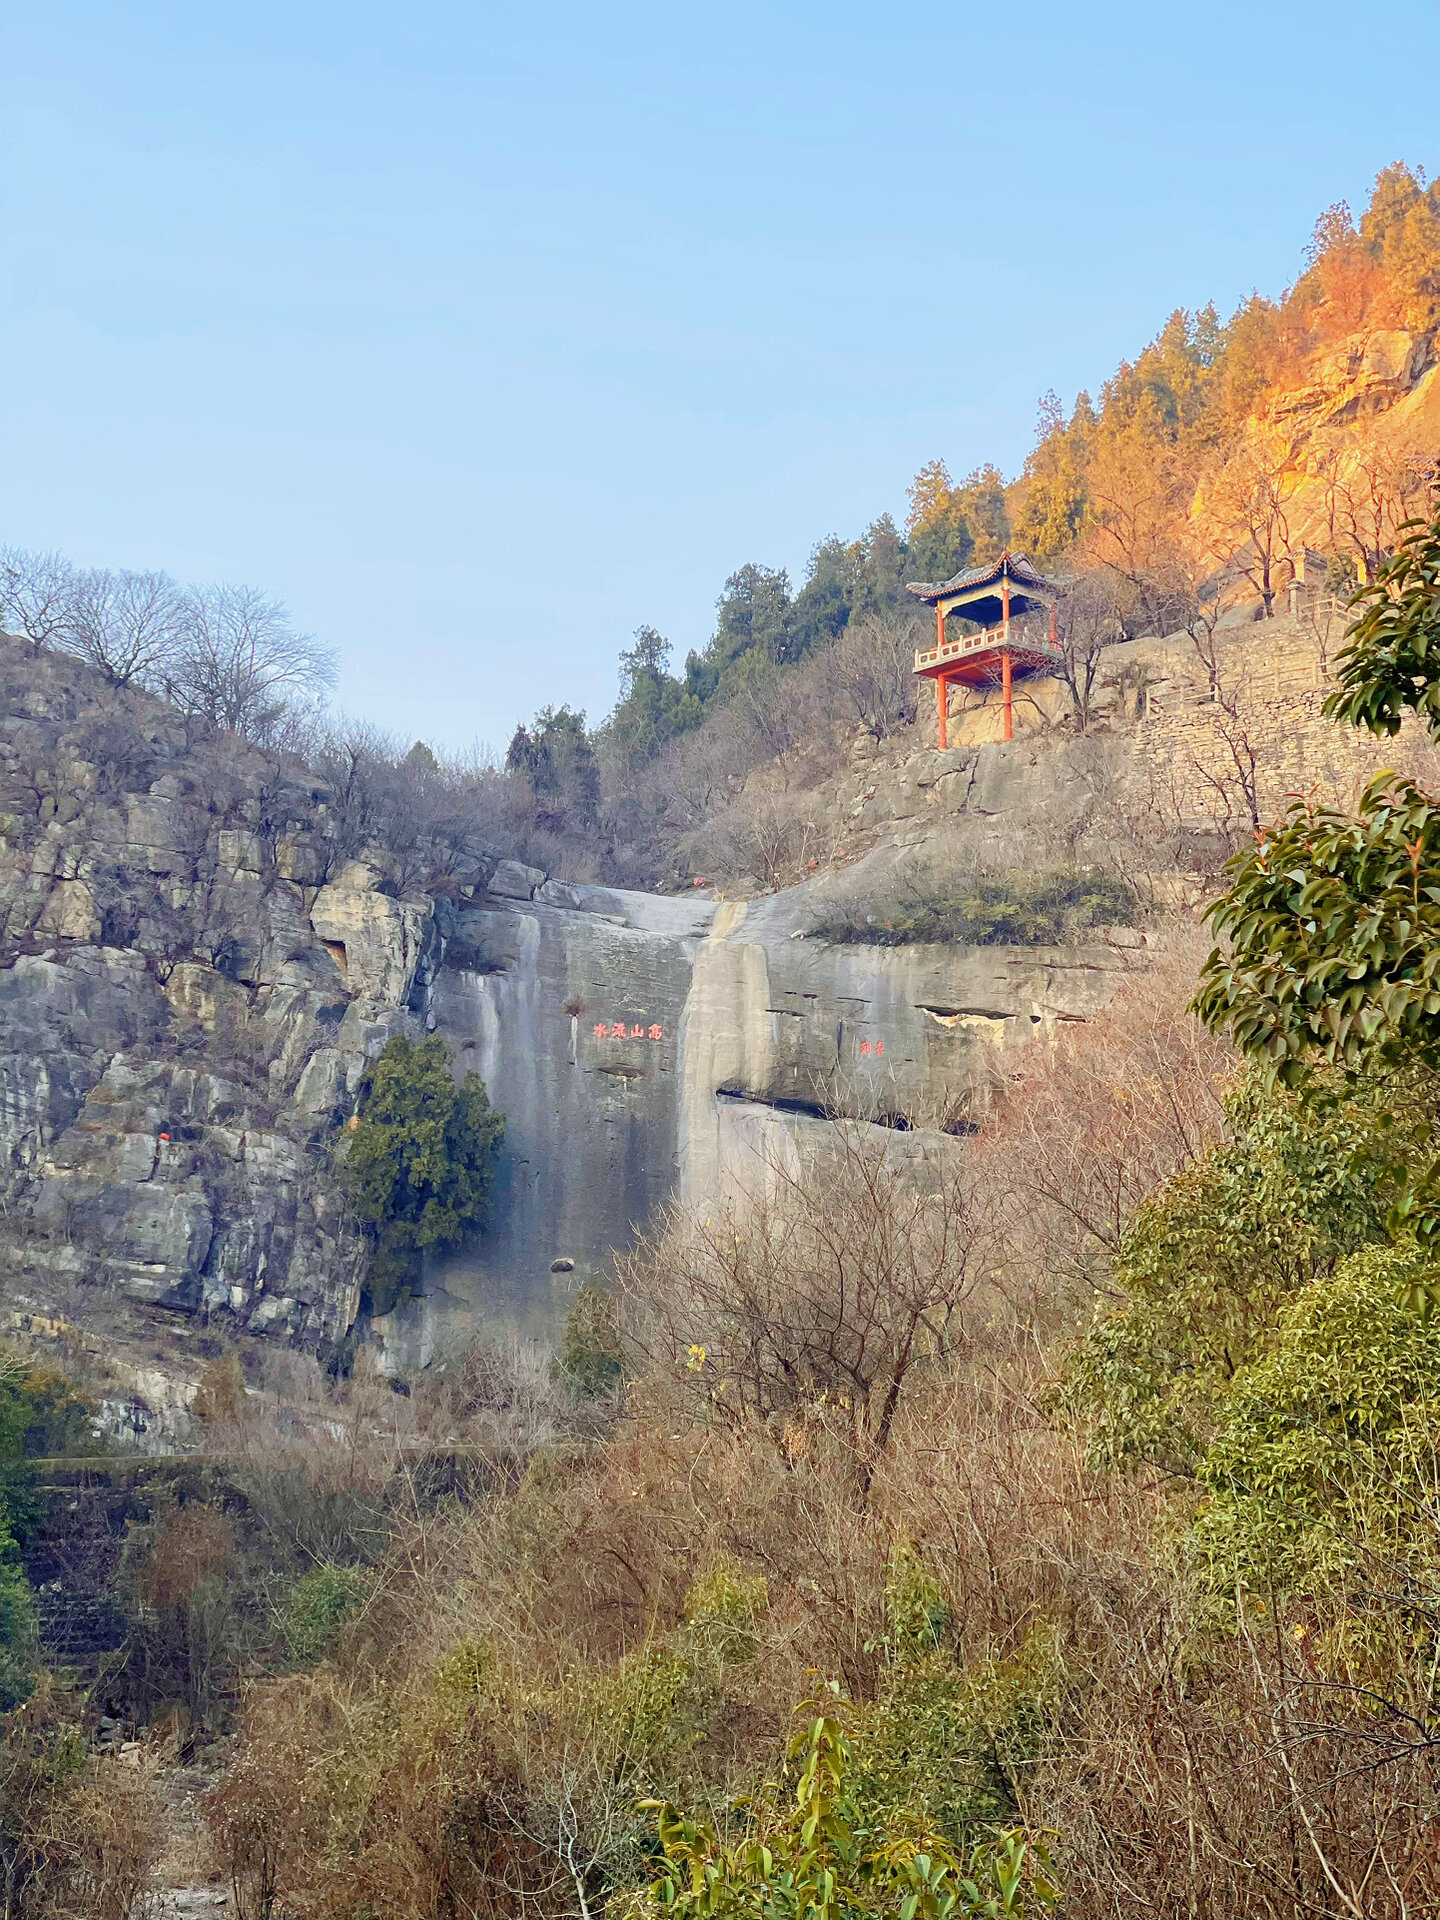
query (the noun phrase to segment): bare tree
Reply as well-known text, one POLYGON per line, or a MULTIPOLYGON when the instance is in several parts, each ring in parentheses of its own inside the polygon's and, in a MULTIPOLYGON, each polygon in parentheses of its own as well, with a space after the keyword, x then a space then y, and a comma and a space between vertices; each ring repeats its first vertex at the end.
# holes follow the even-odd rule
POLYGON ((1129 637, 1126 614, 1138 599, 1134 589, 1112 568, 1089 569, 1070 585, 1056 609, 1056 645, 1045 650, 1052 673, 1066 686, 1078 731, 1087 732, 1092 720, 1094 692, 1104 651, 1129 637))
POLYGON ((917 683, 912 669, 916 640, 915 620, 877 614, 862 616, 851 622, 836 642, 828 661, 833 686, 849 703, 865 730, 877 740, 914 721, 917 708, 917 683))
POLYGON ((1289 502, 1298 480, 1296 449, 1291 445, 1269 453, 1247 445, 1232 455, 1215 482, 1209 504, 1218 529, 1212 552, 1248 580, 1262 600, 1265 618, 1272 618, 1277 591, 1295 573, 1290 556, 1289 502))
POLYGON ((29 640, 36 650, 56 643, 68 628, 75 588, 75 570, 58 551, 30 552, 8 547, 0 550, 0 629, 29 640))
POLYGON ((181 597, 174 583, 165 573, 90 569, 77 574, 67 613, 54 644, 97 668, 114 685, 160 681, 179 644, 183 625, 181 597))
POLYGON ((1327 477, 1327 511, 1331 544, 1338 550, 1348 550, 1371 574, 1393 549, 1400 524, 1423 511, 1427 496, 1440 477, 1440 462, 1434 450, 1415 439, 1364 448, 1350 455, 1335 457, 1327 477))
POLYGON ((821 1426, 850 1452, 861 1487, 868 1487, 906 1395, 951 1346, 957 1313, 979 1278, 987 1218, 956 1151, 946 1146, 933 1160, 898 1153, 895 1142, 858 1123, 839 1122, 823 1156, 805 1164, 766 1161, 751 1192, 707 1218, 675 1217, 668 1230, 646 1239, 619 1264, 622 1329, 636 1363, 667 1379, 709 1420, 731 1425, 764 1422, 786 1447, 805 1425, 821 1426))
POLYGON ((1248 662, 1238 649, 1224 647, 1218 631, 1222 608, 1220 599, 1195 597, 1183 624, 1206 677, 1208 698, 1215 710, 1215 726, 1224 750, 1224 762, 1217 767, 1196 758, 1192 761, 1196 772, 1218 800, 1217 824, 1228 830, 1233 827, 1233 815, 1243 807, 1245 825, 1255 834, 1261 826, 1259 799, 1259 744, 1252 730, 1248 662))
POLYGON ((283 604, 248 586, 220 584, 190 589, 183 601, 183 641, 165 681, 167 694, 186 711, 255 740, 263 740, 282 720, 294 702, 312 702, 332 688, 337 675, 333 650, 313 637, 296 631, 283 604))
POLYGON ((738 661, 728 676, 727 699, 763 743, 766 755, 773 758, 787 751, 797 738, 795 701, 787 698, 779 668, 760 649, 753 649, 738 661))
POLYGON ((1204 931, 1178 918, 1166 925, 1163 946, 1145 956, 1104 1011, 1082 1022, 1060 1025, 1049 1046, 1027 1049, 1009 1072, 992 1122, 969 1148, 974 1179, 996 1194, 1001 1270, 1024 1296, 1027 1315, 1037 1294, 1051 1311, 1069 1287, 1105 1286, 1108 1263, 1142 1201, 1223 1134, 1222 1093, 1232 1058, 1226 1043, 1208 1032, 1188 1009, 1197 969, 1209 945, 1204 931))

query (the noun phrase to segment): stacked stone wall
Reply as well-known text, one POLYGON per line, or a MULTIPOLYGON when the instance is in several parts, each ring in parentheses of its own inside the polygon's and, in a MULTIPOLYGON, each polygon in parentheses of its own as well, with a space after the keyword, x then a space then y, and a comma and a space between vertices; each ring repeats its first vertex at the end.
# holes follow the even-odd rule
MULTIPOLYGON (((1107 652, 1093 698, 1093 724, 1103 731, 1130 737, 1135 747, 1130 803, 1185 826, 1231 832, 1249 822, 1251 785, 1262 821, 1280 814, 1291 796, 1313 796, 1318 803, 1351 806, 1367 779, 1388 766, 1436 785, 1440 772, 1423 730, 1408 722, 1394 740, 1382 740, 1324 717, 1324 701, 1334 688, 1336 659, 1344 641, 1345 615, 1333 602, 1313 601, 1271 620, 1226 628, 1216 636, 1214 682, 1194 644, 1184 635, 1126 643, 1107 652)), ((1017 740, 1074 728, 1073 702, 1059 680, 1038 674, 1015 682, 1014 731, 1017 740)), ((993 747, 1002 737, 1001 695, 998 688, 970 690, 952 698, 951 739, 958 747, 993 747)))
POLYGON ((1235 828, 1248 822, 1250 785, 1262 820, 1278 816, 1292 797, 1312 797, 1317 803, 1350 807, 1366 781, 1384 766, 1422 773, 1426 747, 1421 731, 1408 725, 1394 741, 1384 741, 1325 717, 1324 702, 1336 685, 1335 664, 1344 629, 1341 617, 1304 613, 1232 629, 1217 637, 1214 680, 1193 646, 1154 646, 1149 658, 1135 662, 1129 692, 1136 721, 1137 759, 1183 821, 1235 828))

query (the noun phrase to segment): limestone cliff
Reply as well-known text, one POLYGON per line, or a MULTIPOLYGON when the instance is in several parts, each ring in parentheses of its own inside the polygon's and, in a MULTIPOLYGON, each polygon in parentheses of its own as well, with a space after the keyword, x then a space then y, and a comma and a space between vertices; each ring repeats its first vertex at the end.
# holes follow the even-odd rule
POLYGON ((6 1210, 0 1273, 9 1324, 75 1325, 127 1355, 140 1398, 185 1394, 216 1331, 289 1343, 341 1360, 362 1340, 402 1375, 495 1322, 552 1326, 567 1297, 672 1196, 696 1204, 752 1186, 778 1158, 822 1150, 833 1116, 882 1129, 896 1152, 943 1154, 978 1123, 1013 1052, 1098 1009, 1145 954, 1142 933, 1103 928, 1087 946, 839 945, 816 934, 837 885, 878 900, 920 859, 981 866, 1123 863, 1156 894, 1205 887, 1235 810, 1224 789, 1235 712, 1262 751, 1269 805, 1306 768, 1342 792, 1367 769, 1335 758, 1339 734, 1320 719, 1329 642, 1312 608, 1294 619, 1235 628, 1226 640, 1229 706, 1217 705, 1183 638, 1114 649, 1094 731, 1077 737, 1037 694, 1013 743, 987 742, 982 711, 944 754, 915 739, 859 756, 818 798, 836 820, 833 859, 786 890, 753 898, 669 897, 566 884, 487 851, 427 893, 404 883, 392 853, 357 836, 339 795, 298 767, 193 727, 154 700, 105 688, 76 665, 4 643, 0 1143, 6 1210), (443 1033, 459 1072, 478 1069, 507 1121, 493 1228, 426 1275, 422 1294, 376 1319, 364 1298, 364 1248, 348 1218, 335 1156, 369 1060, 398 1031, 443 1033))
MULTIPOLYGON (((543 1321, 672 1195, 703 1200, 836 1111, 892 1129, 963 1132, 982 1105, 999 1053, 1101 1004, 1127 957, 1114 949, 833 948, 810 937, 814 884, 751 903, 568 886, 490 854, 435 896, 398 887, 384 849, 347 839, 336 796, 297 768, 196 728, 148 697, 107 688, 78 665, 4 644, 0 1146, 7 1213, 0 1268, 10 1325, 77 1325, 121 1351, 155 1341, 182 1375, 215 1329, 288 1341, 325 1354, 370 1339, 396 1371, 420 1365, 482 1320, 543 1321), (369 1060, 401 1030, 443 1032, 460 1071, 477 1068, 508 1123, 493 1230, 427 1277, 424 1296, 372 1321, 363 1296, 364 1248, 348 1220, 334 1155, 369 1060)), ((1091 746, 1079 743, 1073 768, 1020 743, 996 756, 914 754, 890 775, 899 846, 907 808, 946 792, 949 818, 981 827, 1008 806, 1040 824, 1082 804, 1091 746)))

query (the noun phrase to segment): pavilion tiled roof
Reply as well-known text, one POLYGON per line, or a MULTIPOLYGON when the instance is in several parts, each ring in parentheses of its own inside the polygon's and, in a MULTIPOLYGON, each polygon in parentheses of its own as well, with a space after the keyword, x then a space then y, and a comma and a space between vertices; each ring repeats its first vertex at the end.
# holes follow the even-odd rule
POLYGON ((1025 553, 1004 553, 996 560, 986 565, 960 572, 944 583, 907 583, 907 590, 918 598, 931 603, 942 598, 990 585, 998 587, 1003 577, 1007 577, 1021 589, 1028 587, 1053 596, 1058 590, 1060 584, 1041 574, 1025 553))

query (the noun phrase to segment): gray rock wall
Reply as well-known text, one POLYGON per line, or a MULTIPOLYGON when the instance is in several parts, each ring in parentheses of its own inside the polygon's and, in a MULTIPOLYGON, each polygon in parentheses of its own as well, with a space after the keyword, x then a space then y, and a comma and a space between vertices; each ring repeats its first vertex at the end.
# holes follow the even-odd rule
MULTIPOLYGON (((384 850, 346 847, 332 794, 224 739, 192 737, 169 710, 136 696, 118 727, 116 695, 32 655, 0 661, 6 677, 0 822, 0 1169, 7 1211, 0 1247, 0 1325, 67 1313, 137 1342, 154 1326, 245 1332, 331 1352, 364 1338, 400 1373, 487 1325, 553 1325, 569 1297, 673 1197, 692 1204, 751 1190, 778 1164, 799 1168, 839 1117, 875 1127, 923 1158, 978 1123, 1004 1056, 1103 1005, 1134 956, 1112 948, 831 947, 808 932, 821 911, 813 884, 746 904, 561 885, 516 862, 486 856, 434 898, 406 889, 384 850), (373 1322, 363 1307, 364 1247, 348 1218, 335 1157, 367 1067, 393 1034, 432 1031, 449 1042, 457 1075, 477 1070, 507 1122, 492 1228, 426 1274, 422 1295, 373 1322)), ((903 856, 922 833, 1072 841, 1114 749, 1086 743, 1047 756, 1032 745, 912 759, 867 773, 857 806, 876 861, 903 856)))
POLYGON ((795 1168, 836 1116, 934 1140, 965 1133, 979 1123, 1004 1056, 1103 1006, 1135 957, 1115 948, 832 947, 805 935, 815 907, 808 887, 748 905, 580 888, 554 889, 532 903, 501 899, 457 915, 446 943, 466 964, 441 964, 430 997, 430 1016, 453 1047, 457 1073, 477 1069, 508 1121, 494 1228, 426 1278, 426 1294, 375 1325, 389 1364, 401 1370, 428 1361, 445 1342, 464 1338, 479 1320, 553 1325, 575 1285, 606 1273, 612 1255, 673 1196, 689 1206, 756 1191, 780 1164, 795 1168))
POLYGON ((605 1273, 612 1248, 627 1245, 677 1183, 682 1033, 694 953, 713 909, 710 903, 588 889, 551 889, 551 900, 517 901, 501 897, 456 915, 446 949, 459 949, 466 965, 441 965, 430 994, 430 1016, 452 1046, 457 1074, 477 1070, 506 1120, 493 1227, 427 1279, 426 1298, 376 1326, 396 1362, 429 1359, 436 1344, 483 1316, 520 1324, 552 1323, 575 1286, 605 1273))

